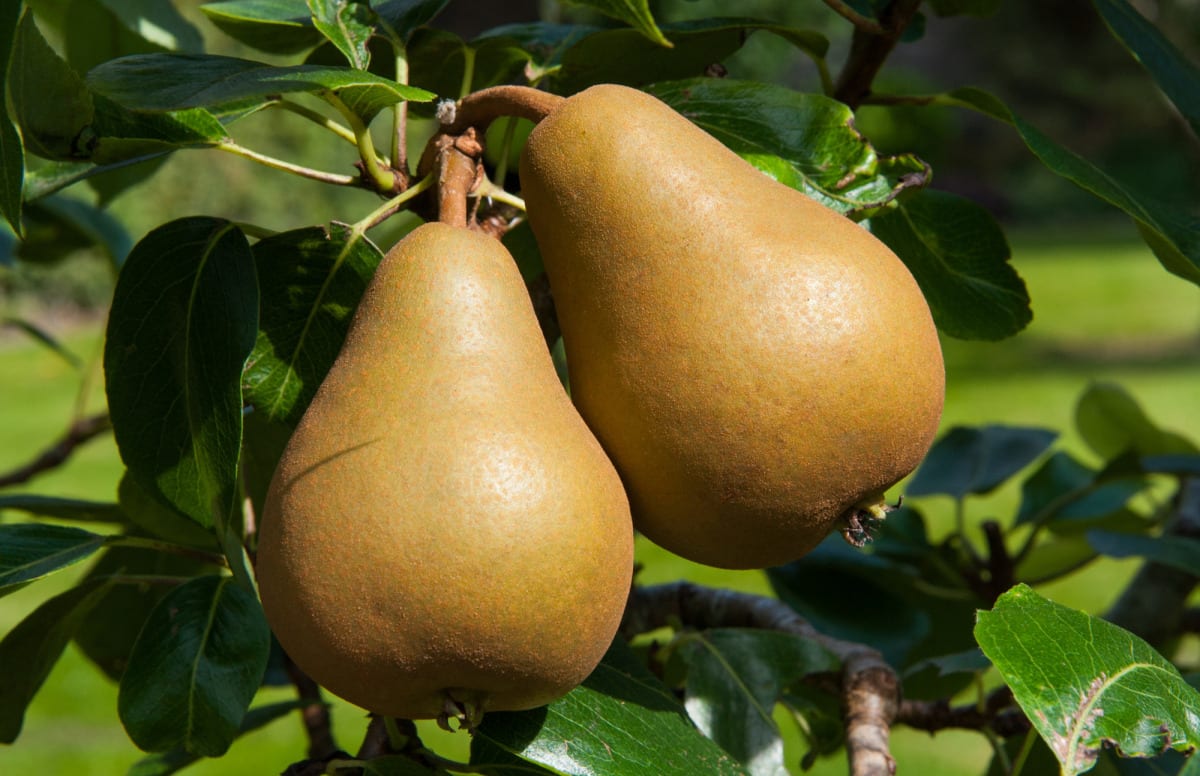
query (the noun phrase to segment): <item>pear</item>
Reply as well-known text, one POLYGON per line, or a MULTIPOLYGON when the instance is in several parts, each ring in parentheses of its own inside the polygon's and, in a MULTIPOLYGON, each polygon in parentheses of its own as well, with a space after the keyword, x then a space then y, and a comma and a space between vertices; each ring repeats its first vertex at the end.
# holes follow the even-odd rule
POLYGON ((631 587, 633 532, 627 499, 613 466, 568 399, 553 366, 516 264, 498 241, 476 232, 431 222, 406 235, 384 258, 361 301, 342 349, 290 440, 272 479, 261 522, 256 571, 266 617, 285 650, 303 670, 336 695, 378 714, 411 719, 454 717, 474 719, 488 710, 519 710, 543 705, 576 687, 598 663, 614 637, 631 587))
POLYGON ((884 492, 916 467, 932 443, 943 405, 944 371, 940 345, 927 303, 904 264, 867 230, 765 175, 655 97, 627 87, 600 84, 567 98, 533 129, 520 160, 520 178, 529 220, 543 257, 563 334, 572 398, 614 462, 627 487, 636 527, 656 543, 690 560, 725 568, 760 568, 800 558, 837 526, 859 539, 863 518, 882 515, 884 492))

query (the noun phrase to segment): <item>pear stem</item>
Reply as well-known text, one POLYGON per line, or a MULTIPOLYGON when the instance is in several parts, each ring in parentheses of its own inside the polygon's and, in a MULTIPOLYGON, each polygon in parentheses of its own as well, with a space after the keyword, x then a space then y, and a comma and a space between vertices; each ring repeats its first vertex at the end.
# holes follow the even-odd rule
POLYGON ((467 198, 482 180, 482 169, 477 160, 482 153, 482 148, 477 139, 475 129, 469 126, 460 136, 441 135, 437 140, 438 221, 463 229, 468 226, 467 198))
POLYGON ((551 113, 564 101, 564 97, 527 86, 503 85, 483 89, 467 95, 447 109, 439 113, 442 133, 454 135, 461 134, 467 127, 475 127, 481 134, 490 122, 498 118, 509 116, 524 118, 536 123, 551 113))

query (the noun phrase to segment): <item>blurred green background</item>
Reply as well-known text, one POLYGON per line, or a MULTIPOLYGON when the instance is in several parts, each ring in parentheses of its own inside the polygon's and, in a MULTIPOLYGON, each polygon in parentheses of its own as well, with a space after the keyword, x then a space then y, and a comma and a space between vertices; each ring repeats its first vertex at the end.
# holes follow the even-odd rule
MULTIPOLYGON (((944 425, 997 423, 1042 426, 1060 430, 1067 450, 1093 460, 1070 428, 1075 398, 1094 380, 1112 380, 1128 388, 1160 425, 1200 438, 1200 290, 1164 272, 1122 216, 1040 169, 1008 129, 962 112, 868 107, 860 112, 858 125, 882 152, 916 152, 933 164, 935 186, 971 196, 1003 220, 1011 238, 1014 265, 1027 281, 1036 317, 1026 332, 1000 343, 944 341, 948 378, 944 425)), ((928 19, 925 39, 898 51, 879 88, 899 92, 933 91, 970 83, 994 90, 1037 126, 1137 188, 1177 202, 1200 202, 1197 144, 1130 57, 1108 36, 1086 2, 1048 1, 1005 5, 994 19, 928 19)), ((111 275, 100 255, 84 250, 52 264, 0 265, 0 317, 29 319, 61 339, 85 366, 78 369, 13 326, 0 328, 0 474, 22 464, 54 441, 76 411, 103 408, 103 388, 98 363, 111 275)), ((135 240, 165 220, 196 214, 223 216, 279 230, 333 220, 355 221, 379 202, 362 191, 336 191, 212 152, 181 152, 146 182, 117 197, 110 208, 135 240)), ((71 647, 31 707, 17 745, 0 748, 0 773, 122 773, 140 757, 116 720, 116 688, 71 647)), ((346 172, 353 152, 299 121, 266 112, 235 125, 235 136, 245 145, 323 169, 346 172)), ((982 735, 966 732, 927 734, 896 730, 894 754, 906 773, 935 774, 980 773, 990 755, 982 735)), ((122 469, 110 436, 83 446, 67 465, 10 491, 111 500, 122 469)), ((293 714, 236 743, 225 759, 195 765, 188 773, 276 773, 304 755, 303 730, 293 714)), ((731 76, 781 81, 806 89, 816 88, 811 65, 771 36, 757 35, 728 64, 731 76)), ((755 592, 768 590, 759 572, 723 572, 690 564, 643 542, 638 545, 644 583, 688 579, 755 592)), ((1137 563, 1101 562, 1043 591, 1060 602, 1096 612, 1107 607, 1137 563)), ((739 2, 736 13, 824 29, 844 47, 844 25, 823 3, 739 2)), ((72 569, 0 599, 0 633, 5 633, 47 596, 70 585, 80 572, 72 569)), ((1180 1, 1146 4, 1182 48, 1195 53, 1200 45, 1200 3, 1180 1)), ((676 0, 652 3, 660 18, 683 19, 730 13, 727 2, 676 0)), ((969 520, 1010 520, 1018 501, 1014 486, 971 503, 969 520)), ((335 733, 343 749, 355 750, 365 728, 363 712, 335 701, 335 733)), ((935 540, 951 528, 950 503, 931 497, 916 504, 928 515, 935 540)), ((466 738, 422 725, 427 742, 451 756, 465 757, 466 738)), ((452 2, 447 20, 465 33, 484 19, 472 2, 452 2)), ((507 11, 577 19, 555 3, 513 3, 507 11)), ((819 762, 815 773, 846 773, 843 758, 819 762)), ((291 697, 288 688, 263 690, 257 704, 291 697)), ((400 228, 389 224, 371 235, 384 248, 400 228)), ((790 763, 804 753, 787 724, 790 763)), ((219 51, 247 54, 222 41, 219 51)), ((221 39, 200 21, 215 45, 221 39)))

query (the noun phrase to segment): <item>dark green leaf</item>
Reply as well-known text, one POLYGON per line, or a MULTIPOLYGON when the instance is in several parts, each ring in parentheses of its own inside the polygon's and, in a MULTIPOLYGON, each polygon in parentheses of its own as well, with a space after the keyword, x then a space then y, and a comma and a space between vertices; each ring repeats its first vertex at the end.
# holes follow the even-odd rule
MULTIPOLYGON (((65 498, 41 496, 30 494, 14 494, 0 497, 0 512, 7 510, 15 510, 24 512, 34 516, 79 521, 107 523, 124 523, 124 516, 119 506, 111 503, 65 498)), ((6 548, 0 548, 0 558, 7 554, 6 548)))
POLYGON ((105 542, 104 536, 77 528, 32 522, 28 523, 0 524, 0 595, 10 593, 23 585, 74 564, 95 553, 105 542))
POLYGON ((1200 219, 1166 204, 1151 202, 1137 195, 1083 158, 1060 146, 1012 111, 993 95, 979 89, 962 88, 934 98, 934 103, 967 107, 1014 126, 1028 147, 1048 169, 1122 210, 1134 219, 1144 239, 1167 270, 1195 283, 1200 283, 1200 219))
POLYGON ((385 21, 402 40, 408 40, 416 29, 431 22, 448 4, 449 0, 388 0, 379 4, 375 9, 381 19, 385 21))
POLYGON ((54 261, 81 247, 98 248, 115 270, 119 269, 132 249, 132 241, 123 224, 108 212, 74 197, 60 196, 48 196, 28 204, 26 209, 27 225, 27 240, 18 250, 18 256, 27 260, 54 261))
POLYGON ((262 514, 269 484, 292 432, 293 428, 283 423, 269 421, 259 413, 252 411, 244 418, 243 450, 241 465, 244 480, 245 496, 249 499, 255 514, 262 514))
POLYGON ((511 45, 525 53, 535 73, 542 74, 561 65, 564 53, 584 38, 605 29, 601 27, 577 24, 561 24, 540 22, 517 23, 495 27, 480 34, 472 44, 482 46, 504 44, 511 45))
POLYGON ((924 672, 935 672, 939 678, 958 674, 978 674, 991 666, 990 662, 977 647, 959 652, 925 659, 908 666, 904 672, 904 678, 908 679, 924 672))
POLYGON ((49 332, 42 327, 27 320, 9 317, 0 319, 0 326, 18 329, 40 344, 59 356, 76 370, 82 369, 83 365, 82 361, 62 343, 49 332))
POLYGON ((616 642, 584 684, 548 706, 521 713, 493 712, 486 715, 471 744, 471 763, 490 766, 488 771, 500 774, 542 773, 541 769, 531 770, 528 762, 543 765, 562 775, 581 776, 602 773, 606 776, 645 776, 648 763, 653 763, 655 776, 702 776, 706 774, 744 774, 742 767, 693 726, 679 702, 640 662, 624 642, 616 642))
POLYGON ((993 610, 980 612, 974 635, 1012 690, 1016 700, 1057 757, 1066 776, 1073 776, 1093 767, 1103 744, 1112 744, 1128 757, 1154 756, 1169 748, 1181 750, 1200 747, 1200 693, 1188 685, 1173 665, 1142 640, 1112 624, 1045 599, 1023 584, 1000 596, 993 610))
POLYGON ((153 610, 131 652, 118 695, 118 713, 132 741, 145 751, 165 751, 178 747, 202 756, 221 756, 237 736, 242 720, 263 676, 270 647, 270 633, 256 597, 229 577, 211 575, 194 579, 171 591, 153 610))
POLYGON ((1195 573, 1200 567, 1200 540, 1179 536, 1166 535, 1162 536, 1151 536, 1102 530, 1094 530, 1086 532, 1087 541, 1098 553, 1115 558, 1143 557, 1148 561, 1172 567, 1188 573, 1195 573))
POLYGON ((25 201, 34 201, 54 193, 83 180, 87 180, 95 176, 126 168, 136 164, 162 158, 167 155, 168 151, 159 151, 140 158, 133 158, 110 164, 100 165, 85 161, 69 162, 51 162, 29 172, 25 178, 24 193, 25 201))
POLYGON ((94 94, 95 120, 89 131, 88 139, 81 147, 81 153, 87 153, 92 161, 103 166, 130 159, 141 160, 151 154, 183 148, 196 148, 214 145, 228 138, 228 133, 214 114, 202 108, 161 112, 145 112, 129 110, 100 94, 94 94))
POLYGON ((645 37, 659 46, 669 47, 673 44, 668 41, 657 25, 650 10, 648 0, 573 0, 574 4, 593 8, 601 13, 625 23, 632 27, 645 37))
POLYGON ((728 79, 703 78, 654 84, 648 90, 751 163, 775 179, 844 214, 881 207, 918 179, 911 176, 925 169, 916 159, 892 159, 884 165, 866 139, 854 129, 852 112, 846 105, 821 95, 805 94, 774 85, 728 79))
POLYGON ((802 770, 811 769, 818 757, 837 753, 844 746, 845 730, 841 701, 837 695, 807 684, 799 684, 790 689, 782 699, 783 706, 797 722, 797 726, 808 748, 801 761, 800 766, 802 770))
POLYGON ((66 647, 86 613, 101 599, 111 586, 111 582, 94 580, 75 587, 44 602, 6 635, 0 643, 0 743, 13 743, 20 733, 26 709, 66 647))
POLYGON ((311 15, 305 0, 230 0, 203 4, 200 8, 216 26, 231 37, 261 51, 278 54, 295 54, 314 47, 321 41, 323 36, 312 24, 311 15))
POLYGON ((346 58, 352 67, 359 70, 366 70, 370 62, 370 53, 367 44, 374 31, 376 18, 368 2, 361 0, 307 0, 313 24, 346 58))
POLYGON ((748 629, 716 629, 684 636, 680 652, 688 667, 684 703, 690 717, 700 730, 757 776, 768 774, 786 776, 782 737, 773 717, 773 710, 786 688, 811 673, 837 671, 840 666, 836 658, 814 642, 790 634, 748 629))
POLYGON ((167 506, 141 488, 127 469, 121 479, 118 488, 118 499, 121 510, 129 521, 152 536, 183 545, 213 549, 216 540, 212 531, 198 524, 177 510, 167 506))
MULTIPOLYGON (((7 108, 0 120, 0 211, 16 233, 20 236, 22 228, 21 210, 22 206, 22 191, 25 173, 24 166, 24 148, 20 133, 15 123, 16 119, 7 108)), ((0 80, 0 102, 8 106, 9 76, 12 68, 11 59, 15 42, 15 34, 23 9, 23 2, 7 2, 0 9, 0 61, 5 63, 4 75, 0 80)))
POLYGON ((48 159, 69 159, 80 153, 77 138, 92 121, 94 111, 92 97, 82 79, 53 51, 36 26, 32 12, 25 10, 17 26, 7 78, 8 95, 12 104, 13 116, 20 128, 25 149, 48 159))
POLYGON ((1000 226, 986 209, 964 198, 944 192, 924 190, 870 220, 871 231, 891 248, 908 266, 928 302, 937 327, 948 335, 964 339, 998 340, 1016 334, 1032 320, 1029 297, 1024 282, 1009 262, 1010 250, 1000 226))
POLYGON ((903 666, 911 652, 932 633, 930 614, 905 598, 904 592, 912 587, 918 573, 912 568, 851 547, 838 536, 831 536, 801 560, 767 570, 767 576, 776 595, 811 622, 820 632, 850 641, 867 643, 880 650, 891 665, 903 666))
POLYGON ((1142 470, 1146 472, 1182 475, 1200 475, 1200 454, 1149 455, 1139 462, 1142 470))
POLYGON ((431 93, 362 71, 313 65, 271 66, 260 62, 215 55, 148 54, 125 57, 102 64, 88 73, 88 86, 128 109, 150 111, 177 111, 190 108, 219 106, 286 93, 300 92, 315 93, 332 92, 367 123, 383 108, 404 100, 427 101, 435 97, 431 93))
POLYGON ((1180 435, 1161 429, 1148 417, 1135 399, 1122 387, 1114 383, 1092 382, 1080 397, 1075 408, 1075 423, 1082 438, 1096 453, 1107 460, 1131 450, 1141 456, 1172 454, 1196 454, 1200 451, 1194 444, 1180 435))
POLYGON ((748 18, 716 18, 665 25, 663 29, 674 43, 673 48, 663 48, 632 29, 603 29, 592 32, 572 43, 561 54, 560 68, 553 74, 554 91, 569 95, 597 83, 617 83, 634 86, 703 76, 709 66, 724 60, 742 48, 750 34, 762 30, 778 34, 811 54, 823 53, 828 44, 819 34, 748 18))
MULTIPOLYGON (((101 0, 70 0, 67 7, 68 22, 62 26, 64 56, 71 67, 78 73, 85 73, 93 67, 107 60, 125 55, 164 51, 168 48, 148 40, 139 33, 136 25, 131 27, 120 16, 114 3, 106 3, 101 0)), ((159 2, 159 6, 173 9, 172 4, 159 2)), ((129 7, 143 3, 127 3, 129 7)))
POLYGON ((1050 525, 1057 529, 1083 526, 1118 513, 1131 498, 1144 489, 1145 483, 1138 477, 1110 479, 1107 473, 1094 470, 1084 465, 1065 452, 1055 452, 1022 485, 1022 502, 1016 520, 1017 525, 1032 521, 1050 525))
POLYGON ((944 494, 960 499, 970 494, 986 494, 1007 480, 1044 453, 1056 437, 1057 433, 1046 429, 992 425, 981 427, 953 427, 937 440, 906 489, 910 496, 944 494))
MULTIPOLYGON (((443 30, 425 28, 414 31, 407 49, 411 83, 443 96, 458 96, 463 86, 466 51, 473 50, 474 64, 471 83, 468 88, 472 91, 499 84, 520 81, 530 56, 507 38, 488 38, 469 44, 454 34, 443 30)), ((432 112, 433 106, 425 106, 425 113, 432 112)), ((420 111, 422 106, 413 104, 411 108, 420 111)))
POLYGON ((127 28, 147 40, 167 50, 190 52, 201 51, 205 45, 201 32, 179 12, 173 3, 164 3, 159 0, 100 0, 127 28))
POLYGON ((230 520, 235 513, 237 468, 240 444, 242 403, 240 377, 257 332, 257 287, 252 255, 245 237, 233 224, 219 219, 196 217, 173 221, 150 232, 131 253, 118 279, 108 325, 104 360, 108 401, 118 448, 133 477, 142 488, 206 528, 230 520))
POLYGON ((164 580, 174 577, 184 578, 215 571, 215 567, 202 561, 170 553, 150 551, 145 548, 116 546, 104 551, 88 572, 84 580, 99 580, 115 574, 148 576, 147 582, 140 584, 120 584, 113 587, 89 610, 73 636, 84 655, 113 680, 119 680, 124 671, 134 644, 145 622, 156 605, 173 587, 164 580), (152 582, 152 577, 163 577, 164 581, 152 582))
POLYGON ((1113 33, 1151 74, 1160 88, 1192 126, 1193 131, 1200 135, 1200 68, 1186 58, 1178 48, 1126 0, 1093 0, 1094 5, 1113 33))
POLYGON ((253 249, 260 286, 262 316, 257 342, 247 363, 244 378, 245 399, 266 419, 295 426, 340 350, 356 306, 383 255, 369 240, 354 238, 349 229, 336 224, 328 230, 315 227, 281 233, 256 243, 253 249))
MULTIPOLYGON (((149 755, 136 762, 125 776, 168 776, 200 760, 200 756, 193 754, 182 748, 176 748, 166 752, 149 755)), ((239 737, 263 727, 269 723, 286 715, 293 711, 312 705, 312 701, 298 699, 259 706, 247 711, 238 730, 239 737)))

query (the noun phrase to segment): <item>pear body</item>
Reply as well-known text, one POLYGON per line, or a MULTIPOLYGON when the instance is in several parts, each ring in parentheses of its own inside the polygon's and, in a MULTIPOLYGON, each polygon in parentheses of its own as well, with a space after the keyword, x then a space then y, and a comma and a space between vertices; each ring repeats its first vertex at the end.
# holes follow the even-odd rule
POLYGON ((601 84, 567 99, 533 130, 522 155, 519 175, 531 225, 543 257, 563 334, 573 400, 617 466, 629 495, 636 527, 661 546, 694 561, 725 568, 760 568, 797 559, 821 541, 844 515, 881 503, 885 491, 917 466, 932 443, 943 405, 944 373, 940 345, 926 302, 908 270, 890 250, 862 227, 763 174, 659 100, 635 89, 601 84))
POLYGON ((440 717, 456 701, 473 711, 532 709, 568 692, 590 673, 611 643, 624 608, 632 576, 632 528, 627 500, 614 468, 568 399, 554 370, 517 268, 500 242, 481 234, 433 222, 417 228, 386 254, 362 299, 341 351, 290 440, 270 485, 261 522, 257 572, 265 614, 283 647, 302 669, 335 694, 378 714, 413 719, 440 717))

